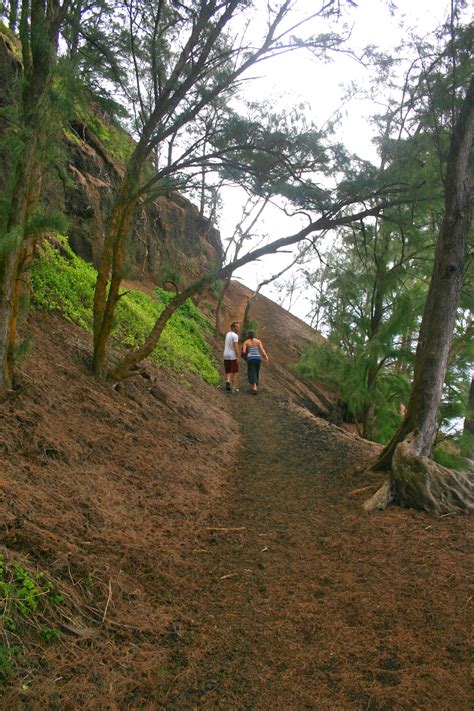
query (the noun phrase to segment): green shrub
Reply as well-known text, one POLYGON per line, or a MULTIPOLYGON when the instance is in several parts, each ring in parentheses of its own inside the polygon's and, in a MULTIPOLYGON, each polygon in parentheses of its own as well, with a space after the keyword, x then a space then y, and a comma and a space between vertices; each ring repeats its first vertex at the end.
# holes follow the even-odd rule
POLYGON ((59 640, 61 637, 61 633, 58 629, 45 626, 42 628, 40 633, 43 640, 49 643, 59 640))
POLYGON ((255 337, 258 337, 258 321, 254 319, 249 320, 243 324, 242 331, 242 340, 245 340, 247 336, 248 331, 253 331, 255 335, 255 337))
POLYGON ((12 671, 12 662, 14 658, 20 651, 20 647, 16 646, 6 646, 0 645, 0 680, 6 680, 12 671))
MULTIPOLYGON (((64 238, 59 238, 57 247, 45 242, 40 253, 33 262, 31 271, 32 303, 34 307, 48 311, 58 311, 68 320, 77 324, 88 331, 92 330, 92 306, 94 289, 97 275, 95 269, 73 253, 64 238)), ((177 310, 168 323, 151 358, 158 365, 171 367, 178 373, 191 372, 200 375, 207 383, 216 384, 219 380, 219 374, 216 368, 211 349, 203 334, 211 331, 210 324, 193 303, 189 300, 177 310)), ((161 312, 172 297, 170 293, 161 289, 156 289, 156 300, 137 290, 130 291, 118 302, 113 333, 113 346, 133 348, 143 343, 161 312)))
MULTIPOLYGON (((6 632, 17 632, 18 626, 23 619, 33 620, 40 613, 42 620, 51 608, 62 604, 64 600, 63 596, 55 590, 52 582, 46 580, 43 573, 33 573, 27 570, 24 566, 17 562, 13 562, 7 565, 4 556, 0 553, 0 613, 3 623, 3 627, 6 632)), ((0 667, 8 662, 9 658, 4 658, 3 662, 0 661, 0 667)), ((52 635, 50 639, 57 638, 57 635, 52 635)))
POLYGON ((468 470, 469 468, 465 459, 461 456, 447 451, 440 445, 433 450, 433 459, 439 464, 447 468, 461 471, 468 470))
POLYGON ((7 560, 0 552, 0 624, 4 645, 0 645, 0 680, 5 680, 13 672, 13 668, 18 662, 17 657, 21 656, 22 648, 11 643, 20 641, 26 636, 36 635, 46 642, 51 644, 60 639, 61 634, 55 625, 62 618, 64 598, 55 588, 52 582, 48 580, 43 572, 34 572, 27 569, 26 565, 13 559, 7 560))

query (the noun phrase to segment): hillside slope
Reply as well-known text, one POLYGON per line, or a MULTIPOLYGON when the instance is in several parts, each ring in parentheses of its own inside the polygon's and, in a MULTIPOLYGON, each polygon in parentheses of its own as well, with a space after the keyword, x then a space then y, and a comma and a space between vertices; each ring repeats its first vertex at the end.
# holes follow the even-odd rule
MULTIPOLYGON (((313 708, 319 711, 427 709, 469 711, 467 621, 470 600, 465 573, 470 555, 468 517, 433 519, 421 513, 397 510, 369 518, 363 513, 360 499, 380 481, 376 475, 352 476, 354 467, 370 460, 377 448, 314 416, 309 409, 325 407, 322 396, 298 381, 286 367, 310 335, 306 326, 261 297, 253 312, 272 361, 262 374, 262 386, 257 406, 246 390, 244 372, 239 395, 230 395, 193 377, 184 378, 148 365, 143 375, 124 383, 118 391, 95 382, 90 373, 91 336, 57 316, 36 312, 29 317, 32 351, 20 366, 18 389, 0 405, 0 518, 2 522, 0 685, 1 709, 256 709, 261 710, 313 708), (37 608, 28 607, 32 584, 43 591, 37 608)), ((235 285, 228 296, 226 318, 240 317, 246 290, 235 285)), ((221 339, 213 344, 220 359, 221 339)))
MULTIPOLYGON (((304 349, 309 343, 322 340, 321 336, 304 322, 260 293, 252 304, 251 317, 257 324, 258 336, 262 341, 270 357, 271 364, 269 370, 272 391, 291 399, 309 409, 312 413, 336 423, 341 422, 337 394, 329 391, 319 383, 303 381, 292 371, 291 366, 298 361, 304 349)), ((232 321, 236 320, 242 323, 247 302, 253 292, 240 282, 233 281, 226 295, 224 313, 224 324, 228 329, 232 321)), ((245 372, 245 365, 242 360, 242 367, 245 372)), ((246 333, 241 333, 243 340, 246 333)))

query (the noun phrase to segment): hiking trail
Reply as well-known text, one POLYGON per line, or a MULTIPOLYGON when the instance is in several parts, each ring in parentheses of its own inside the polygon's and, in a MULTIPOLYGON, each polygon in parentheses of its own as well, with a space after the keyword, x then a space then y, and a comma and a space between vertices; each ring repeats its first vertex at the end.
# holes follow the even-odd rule
POLYGON ((433 520, 419 513, 394 510, 368 517, 361 508, 361 496, 350 491, 378 482, 353 476, 354 467, 370 455, 371 444, 353 437, 295 407, 264 386, 256 398, 248 392, 232 395, 231 410, 241 429, 241 454, 230 479, 229 493, 213 513, 194 550, 196 569, 190 588, 184 590, 182 626, 174 642, 175 674, 163 699, 165 709, 252 709, 259 710, 314 709, 318 711, 421 709, 469 711, 467 680, 460 675, 459 663, 464 656, 462 639, 467 627, 453 580, 449 578, 450 559, 439 565, 438 542, 445 532, 446 520, 433 520), (450 596, 452 607, 460 606, 457 624, 442 611, 444 596, 450 596), (419 537, 417 547, 404 545, 407 529, 419 537))

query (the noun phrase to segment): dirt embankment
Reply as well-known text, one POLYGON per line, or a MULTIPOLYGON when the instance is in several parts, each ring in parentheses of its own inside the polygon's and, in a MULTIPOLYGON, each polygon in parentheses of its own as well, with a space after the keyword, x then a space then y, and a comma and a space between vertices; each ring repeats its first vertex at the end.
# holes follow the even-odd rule
POLYGON ((174 635, 176 589, 187 575, 192 576, 194 536, 206 523, 209 508, 222 496, 239 436, 225 400, 215 397, 215 390, 193 376, 180 382, 171 374, 149 368, 148 377, 128 381, 119 392, 97 383, 90 373, 91 340, 83 331, 54 316, 36 313, 31 319, 32 352, 21 366, 19 391, 0 405, 0 490, 1 552, 9 563, 20 559, 29 570, 46 572, 67 600, 63 617, 56 615, 63 641, 45 647, 39 636, 39 628, 51 622, 39 621, 37 630, 26 624, 11 637, 3 628, 3 646, 17 645, 14 660, 19 672, 8 680, 3 709, 14 709, 18 703, 32 703, 31 708, 47 708, 46 699, 57 699, 57 708, 112 708, 115 702, 126 708, 129 690, 143 685, 143 677, 166 665, 168 639, 174 635))
MULTIPOLYGON (((303 405, 306 397, 320 398, 284 369, 292 350, 302 347, 296 330, 263 299, 256 315, 271 361, 261 375, 261 391, 256 398, 247 393, 243 372, 237 396, 192 379, 182 382, 152 368, 118 392, 95 383, 89 372, 90 344, 87 335, 54 316, 37 315, 32 318, 33 352, 21 367, 21 389, 0 407, 0 447, 2 547, 6 560, 22 560, 29 570, 45 571, 66 598, 55 614, 62 639, 46 645, 32 622, 20 625, 13 636, 3 629, 3 642, 17 645, 14 670, 3 682, 3 709, 206 709, 352 711, 470 711, 468 627, 472 593, 468 587, 470 519, 461 517, 432 518, 417 512, 396 509, 367 517, 360 504, 380 478, 374 476, 354 477, 353 468, 370 459, 375 447, 312 415, 303 405)), ((228 316, 238 317, 243 302, 240 296, 228 306, 228 316)))

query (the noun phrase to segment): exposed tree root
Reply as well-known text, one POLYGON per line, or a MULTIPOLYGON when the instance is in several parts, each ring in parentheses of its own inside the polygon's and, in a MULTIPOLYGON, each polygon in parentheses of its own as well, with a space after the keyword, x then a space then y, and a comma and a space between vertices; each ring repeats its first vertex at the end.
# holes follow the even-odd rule
POLYGON ((396 449, 392 461, 391 478, 364 505, 365 511, 381 510, 387 507, 390 502, 396 503, 403 507, 416 509, 439 515, 453 513, 466 514, 474 512, 474 471, 455 471, 439 465, 431 459, 417 454, 414 447, 414 437, 411 433, 396 449))

